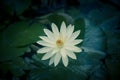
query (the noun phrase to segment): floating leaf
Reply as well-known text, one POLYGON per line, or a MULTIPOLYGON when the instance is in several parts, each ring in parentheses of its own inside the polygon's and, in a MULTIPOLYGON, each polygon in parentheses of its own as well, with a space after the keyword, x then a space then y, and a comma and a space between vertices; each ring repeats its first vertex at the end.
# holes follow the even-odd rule
POLYGON ((65 21, 66 24, 70 24, 74 22, 73 21, 72 17, 64 13, 54 13, 52 14, 47 17, 48 19, 51 23, 55 23, 57 26, 61 26, 62 21, 65 21))
POLYGON ((82 16, 79 14, 81 14, 79 9, 71 7, 71 8, 67 10, 67 12, 73 19, 77 19, 78 18, 82 16))
POLYGON ((11 46, 9 45, 11 44, 8 44, 4 43, 4 37, 2 31, 0 34, 0 43, 1 47, 0 45, 1 50, 0 48, 0 53, 1 57, 0 55, 0 61, 8 60, 12 59, 21 55, 23 55, 27 48, 19 48, 11 46))
POLYGON ((44 25, 43 25, 39 23, 28 24, 30 23, 28 22, 21 21, 23 22, 19 22, 11 25, 2 33, 0 34, 2 35, 1 37, 1 41, 0 45, 1 44, 0 48, 1 46, 0 55, 1 53, 0 60, 0 61, 12 59, 12 58, 17 57, 23 55, 25 51, 26 51, 28 46, 33 43, 34 43, 38 40, 40 39, 37 37, 43 34, 44 34, 43 31, 44 25))
POLYGON ((81 30, 80 34, 78 38, 82 38, 83 39, 84 38, 85 30, 85 22, 84 18, 79 18, 74 20, 74 24, 73 24, 75 27, 75 32, 77 30, 81 30))
POLYGON ((64 17, 57 14, 53 14, 49 16, 48 15, 48 20, 52 23, 54 23, 59 26, 61 25, 62 21, 65 21, 66 23, 66 19, 64 17))
POLYGON ((19 22, 11 25, 7 28, 4 34, 5 40, 4 39, 5 43, 5 44, 9 44, 9 45, 17 47, 29 45, 28 44, 34 43, 38 40, 39 40, 38 36, 45 34, 43 32, 44 25, 43 25, 39 23, 35 23, 31 24, 28 22, 26 22, 22 21, 24 22, 19 22))
POLYGON ((0 49, 1 47, 0 53, 1 57, 0 55, 0 61, 3 61, 12 59, 19 56, 23 55, 24 53, 27 49, 28 48, 19 48, 13 47, 6 45, 7 46, 1 45, 0 49))

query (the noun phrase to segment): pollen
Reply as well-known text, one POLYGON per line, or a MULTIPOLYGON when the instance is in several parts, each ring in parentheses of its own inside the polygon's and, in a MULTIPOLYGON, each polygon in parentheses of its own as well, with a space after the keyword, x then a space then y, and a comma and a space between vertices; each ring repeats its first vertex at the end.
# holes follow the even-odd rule
POLYGON ((56 41, 56 45, 59 47, 62 47, 63 45, 63 41, 59 39, 56 41))

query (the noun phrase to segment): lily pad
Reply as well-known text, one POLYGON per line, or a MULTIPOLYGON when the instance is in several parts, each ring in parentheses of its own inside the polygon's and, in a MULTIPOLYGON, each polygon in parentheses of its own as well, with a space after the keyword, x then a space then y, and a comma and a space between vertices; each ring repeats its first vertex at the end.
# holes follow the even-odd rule
POLYGON ((9 26, 2 34, 1 32, 1 42, 0 40, 1 47, 0 45, 1 49, 0 52, 1 56, 0 57, 0 61, 8 60, 13 58, 16 57, 23 55, 27 49, 27 48, 30 44, 34 43, 38 40, 39 40, 38 36, 45 34, 43 32, 44 25, 43 25, 39 23, 35 23, 31 24, 29 22, 21 21, 23 22, 18 22, 9 26))
POLYGON ((73 21, 72 17, 67 14, 63 13, 54 13, 52 14, 47 17, 48 19, 51 23, 55 23, 58 27, 62 25, 61 24, 64 20, 67 25, 69 24, 72 24, 73 22, 73 21))
POLYGON ((24 48, 18 48, 5 45, 7 46, 3 45, 0 45, 2 46, 0 48, 1 48, 0 53, 1 57, 0 55, 0 61, 3 61, 10 60, 16 57, 23 55, 24 53, 27 49, 26 47, 24 48))
POLYGON ((35 43, 38 39, 39 41, 39 37, 37 37, 44 34, 43 29, 44 27, 45 26, 39 23, 35 23, 31 24, 28 22, 23 21, 21 22, 20 22, 13 24, 8 27, 4 33, 4 40, 5 44, 9 44, 11 46, 19 47, 29 45, 27 44, 35 43))
POLYGON ((85 30, 85 22, 84 18, 79 18, 74 20, 75 31, 78 30, 80 30, 81 31, 79 36, 78 37, 78 38, 82 38, 83 39, 84 38, 85 30))

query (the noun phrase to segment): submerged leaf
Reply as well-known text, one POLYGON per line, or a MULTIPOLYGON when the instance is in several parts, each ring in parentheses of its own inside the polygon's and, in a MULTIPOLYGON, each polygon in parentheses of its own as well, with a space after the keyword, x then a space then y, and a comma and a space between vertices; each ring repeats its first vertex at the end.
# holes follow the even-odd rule
POLYGON ((89 51, 89 52, 94 50, 97 51, 95 50, 101 51, 105 51, 106 45, 106 38, 104 32, 103 33, 102 29, 95 25, 91 22, 87 20, 86 21, 86 26, 85 31, 85 35, 83 43, 83 48, 86 48, 84 50, 86 51, 84 52, 89 51), (85 50, 88 49, 90 50, 85 50))
POLYGON ((118 80, 120 75, 120 69, 119 71, 120 63, 120 44, 119 46, 120 42, 120 25, 119 27, 120 21, 120 16, 118 15, 115 16, 104 22, 99 26, 104 30, 104 31, 106 35, 107 39, 107 53, 109 54, 105 60, 106 65, 108 69, 110 76, 111 79, 114 80, 118 80))
POLYGON ((28 69, 28 66, 25 64, 23 59, 19 57, 15 57, 17 58, 14 58, 11 60, 4 62, 0 64, 0 67, 2 70, 1 69, 2 73, 6 73, 10 71, 14 76, 21 76, 26 73, 23 71, 28 69))

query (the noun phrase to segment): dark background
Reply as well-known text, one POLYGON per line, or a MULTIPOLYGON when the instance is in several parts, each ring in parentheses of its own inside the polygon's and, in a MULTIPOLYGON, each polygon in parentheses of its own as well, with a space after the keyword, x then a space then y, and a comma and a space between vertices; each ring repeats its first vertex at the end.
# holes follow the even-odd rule
POLYGON ((0 3, 0 45, 1 43, 0 52, 0 80, 120 80, 119 75, 120 77, 120 1, 118 0, 1 0, 0 3), (78 59, 75 63, 74 61, 68 64, 72 64, 70 66, 66 68, 60 65, 60 66, 54 68, 53 66, 51 67, 47 66, 45 62, 38 59, 40 55, 36 55, 36 50, 40 47, 42 47, 35 43, 36 39, 35 38, 36 34, 37 36, 39 35, 38 30, 42 31, 41 32, 40 34, 41 36, 43 27, 49 28, 51 22, 55 22, 59 26, 62 20, 66 20, 67 24, 72 23, 79 27, 76 28, 79 29, 83 29, 82 36, 79 36, 84 39, 84 41, 82 45, 84 50, 84 52, 79 55, 78 54, 78 59), (26 26, 32 26, 29 30, 26 26), (86 18, 88 21, 88 23, 85 22, 86 18), (57 14, 59 13, 64 13, 62 14, 57 14), (42 27, 37 27, 37 26, 41 26, 42 27))

